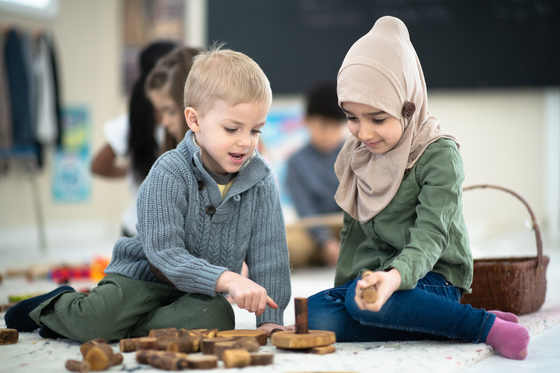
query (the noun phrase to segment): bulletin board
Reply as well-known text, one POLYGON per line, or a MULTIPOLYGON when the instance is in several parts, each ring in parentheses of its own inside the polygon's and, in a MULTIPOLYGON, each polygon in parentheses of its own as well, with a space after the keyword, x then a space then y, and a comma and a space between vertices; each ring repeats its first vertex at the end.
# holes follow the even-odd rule
POLYGON ((314 0, 290 0, 274 1, 252 0, 208 0, 208 42, 226 42, 227 47, 244 52, 257 61, 268 76, 275 93, 301 93, 311 84, 320 80, 333 80, 349 47, 360 37, 369 31, 378 17, 392 15, 404 21, 408 28, 414 45, 423 66, 428 88, 457 89, 488 87, 539 87, 560 85, 560 1, 556 0, 314 0))

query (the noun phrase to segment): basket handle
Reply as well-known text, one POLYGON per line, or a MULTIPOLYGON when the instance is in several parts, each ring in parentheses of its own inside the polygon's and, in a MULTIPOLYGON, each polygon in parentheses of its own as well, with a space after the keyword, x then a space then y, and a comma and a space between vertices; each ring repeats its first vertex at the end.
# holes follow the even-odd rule
POLYGON ((514 191, 504 187, 490 184, 478 184, 476 185, 471 185, 463 188, 463 191, 466 191, 476 189, 487 189, 485 188, 500 190, 508 193, 512 195, 522 202, 528 211, 531 217, 532 223, 532 227, 534 230, 536 238, 537 252, 537 265, 538 267, 542 266, 543 258, 543 253, 541 233, 539 225, 535 215, 532 209, 528 203, 524 198, 514 191))

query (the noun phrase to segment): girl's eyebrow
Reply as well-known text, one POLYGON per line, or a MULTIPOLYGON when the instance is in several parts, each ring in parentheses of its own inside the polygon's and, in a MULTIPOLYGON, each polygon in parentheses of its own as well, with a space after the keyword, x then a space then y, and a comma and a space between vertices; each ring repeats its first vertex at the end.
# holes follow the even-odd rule
MULTIPOLYGON (((387 114, 387 113, 381 110, 380 111, 369 113, 364 113, 363 115, 367 117, 372 116, 376 116, 380 115, 387 114)), ((351 112, 343 108, 341 109, 347 114, 354 115, 351 112)))

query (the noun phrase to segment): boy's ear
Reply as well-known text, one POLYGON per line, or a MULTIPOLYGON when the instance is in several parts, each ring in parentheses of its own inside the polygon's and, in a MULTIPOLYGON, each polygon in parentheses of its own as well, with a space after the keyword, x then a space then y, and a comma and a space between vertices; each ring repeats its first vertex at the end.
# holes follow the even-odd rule
POLYGON ((198 119, 198 113, 195 109, 191 107, 187 107, 184 112, 185 119, 190 129, 194 132, 199 132, 200 130, 198 119))

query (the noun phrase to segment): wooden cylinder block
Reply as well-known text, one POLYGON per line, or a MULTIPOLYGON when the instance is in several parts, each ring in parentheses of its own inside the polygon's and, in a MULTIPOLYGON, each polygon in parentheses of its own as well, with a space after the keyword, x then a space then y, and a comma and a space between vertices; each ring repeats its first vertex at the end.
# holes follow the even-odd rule
POLYGON ((179 333, 178 329, 174 328, 166 328, 162 329, 154 329, 150 330, 148 337, 157 338, 157 339, 172 338, 177 338, 179 337, 179 333))
POLYGON ((226 368, 240 367, 244 367, 250 365, 251 359, 249 352, 243 349, 229 349, 224 351, 222 355, 222 359, 226 368))
POLYGON ((81 352, 83 356, 85 356, 88 350, 91 348, 100 344, 107 344, 106 340, 103 338, 97 338, 90 341, 83 343, 80 347, 80 352, 81 352))
POLYGON ((188 364, 189 369, 212 369, 218 367, 218 358, 214 355, 192 355, 186 358, 188 364))
POLYGON ((295 334, 308 334, 308 315, 307 302, 307 298, 299 297, 294 298, 295 308, 295 334))
POLYGON ((84 360, 89 362, 91 366, 91 371, 98 371, 105 370, 112 366, 113 358, 113 351, 111 347, 107 344, 101 343, 97 345, 90 348, 86 353, 84 357, 84 360))
POLYGON ((5 328, 1 328, 0 331, 0 345, 5 345, 14 344, 18 342, 19 338, 19 332, 15 329, 5 328))
POLYGON ((173 371, 183 370, 188 368, 188 363, 186 359, 181 357, 166 355, 154 354, 148 357, 148 362, 152 367, 164 370, 173 371))
POLYGON ((202 353, 206 355, 213 355, 214 353, 214 347, 216 343, 233 341, 233 338, 225 337, 217 337, 213 338, 202 339, 201 349, 202 353))
POLYGON ((121 352, 133 352, 137 350, 137 347, 139 338, 131 338, 127 339, 124 339, 120 340, 119 344, 119 348, 121 352))
POLYGON ((137 349, 150 349, 157 350, 158 346, 157 339, 152 337, 142 337, 137 339, 137 349))
POLYGON ((274 358, 274 354, 270 353, 250 353, 250 364, 251 366, 258 365, 269 365, 273 363, 274 358))

